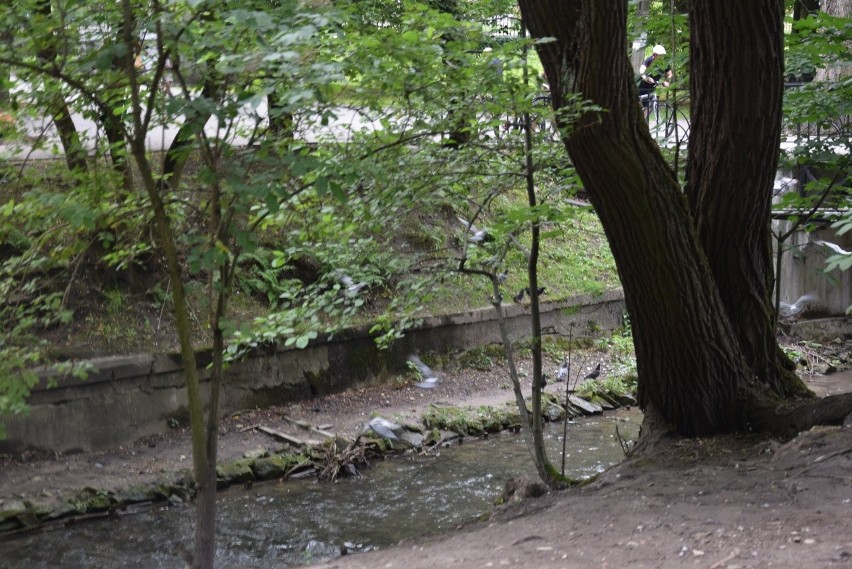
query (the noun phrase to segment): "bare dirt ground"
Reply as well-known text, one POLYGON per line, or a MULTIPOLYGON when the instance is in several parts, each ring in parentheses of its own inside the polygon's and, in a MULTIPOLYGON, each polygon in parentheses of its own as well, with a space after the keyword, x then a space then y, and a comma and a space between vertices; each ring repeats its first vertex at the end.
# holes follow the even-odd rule
POLYGON ((802 569, 852 566, 852 427, 817 428, 783 444, 758 437, 671 441, 666 453, 621 464, 607 471, 599 481, 585 488, 548 494, 497 510, 490 521, 469 526, 447 535, 439 535, 381 551, 348 556, 319 566, 326 569, 388 568, 459 569, 494 567, 553 569, 574 568, 643 568, 694 567, 720 569, 781 567, 802 569))
MULTIPOLYGON (((471 568, 493 567, 538 568, 701 567, 706 569, 781 567, 805 568, 852 567, 852 427, 825 427, 808 431, 789 441, 774 440, 763 435, 668 441, 658 453, 627 461, 607 471, 596 483, 583 488, 548 494, 499 507, 488 521, 463 527, 450 534, 431 536, 379 551, 348 556, 320 565, 325 568, 471 568)), ((290 406, 236 413, 223 420, 220 427, 220 461, 235 458, 259 446, 274 450, 282 445, 252 428, 260 424, 304 438, 311 436, 284 418, 302 420, 351 437, 375 413, 393 419, 416 418, 433 402, 469 405, 501 404, 512 399, 505 370, 499 365, 489 371, 463 370, 446 374, 439 389, 421 390, 408 384, 367 387, 290 406)), ((33 502, 48 501, 68 491, 88 486, 101 489, 117 489, 166 477, 191 464, 188 434, 183 428, 110 451, 63 456, 35 452, 0 457, 0 500, 24 498, 33 502)), ((821 395, 852 390, 852 371, 806 378, 806 382, 821 395)), ((521 372, 530 373, 530 362, 520 362, 521 372)), ((547 391, 564 389, 564 383, 547 387, 547 391)), ((594 362, 604 354, 596 354, 585 361, 594 362)))

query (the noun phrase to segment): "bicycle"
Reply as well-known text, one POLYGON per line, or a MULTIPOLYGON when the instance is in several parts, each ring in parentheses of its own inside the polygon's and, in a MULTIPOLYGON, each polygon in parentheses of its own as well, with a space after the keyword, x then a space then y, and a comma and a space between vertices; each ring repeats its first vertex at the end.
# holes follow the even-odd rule
POLYGON ((689 134, 689 118, 681 109, 676 110, 667 101, 661 101, 655 92, 640 95, 640 102, 643 108, 643 114, 648 124, 650 135, 662 146, 680 145, 685 143, 689 134))

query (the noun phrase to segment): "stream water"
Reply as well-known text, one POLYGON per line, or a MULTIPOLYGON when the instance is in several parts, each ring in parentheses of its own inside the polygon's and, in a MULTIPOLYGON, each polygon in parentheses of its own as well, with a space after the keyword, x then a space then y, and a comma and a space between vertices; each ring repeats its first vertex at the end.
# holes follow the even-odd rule
MULTIPOLYGON (((343 550, 350 552, 386 546, 412 536, 450 530, 488 511, 508 478, 535 474, 522 436, 507 434, 440 449, 428 455, 398 457, 377 463, 364 471, 362 479, 345 479, 335 484, 303 480, 255 485, 254 489, 224 492, 218 498, 217 568, 264 568, 293 566, 335 557, 343 550)), ((157 505, 117 518, 81 523, 66 528, 21 536, 0 543, 0 568, 168 568, 184 566, 177 553, 181 544, 191 541, 194 523, 194 507, 157 505)), ((626 439, 636 439, 642 415, 637 411, 618 411, 569 423, 565 473, 574 477, 589 477, 624 457, 615 429, 626 439)), ((546 432, 549 457, 558 468, 561 461, 562 426, 551 425, 546 432)))

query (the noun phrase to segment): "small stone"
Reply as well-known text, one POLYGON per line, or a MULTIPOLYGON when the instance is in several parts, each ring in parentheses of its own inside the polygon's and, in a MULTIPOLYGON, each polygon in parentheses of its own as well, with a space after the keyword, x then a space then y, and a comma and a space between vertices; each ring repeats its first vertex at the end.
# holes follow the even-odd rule
POLYGON ((696 557, 704 556, 705 554, 705 552, 703 550, 695 549, 692 551, 692 555, 696 557))
POLYGON ((804 544, 807 545, 812 545, 816 543, 816 540, 812 538, 808 538, 804 539, 804 544))

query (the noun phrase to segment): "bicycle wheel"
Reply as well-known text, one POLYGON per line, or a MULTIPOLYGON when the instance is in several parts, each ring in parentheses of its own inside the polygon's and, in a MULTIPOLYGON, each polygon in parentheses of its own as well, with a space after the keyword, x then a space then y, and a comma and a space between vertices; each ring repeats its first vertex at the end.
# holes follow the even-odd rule
POLYGON ((661 107, 661 120, 663 121, 662 134, 658 139, 667 146, 675 146, 673 145, 685 146, 689 135, 689 117, 681 110, 675 111, 668 103, 664 103, 661 107))
POLYGON ((659 141, 665 138, 666 124, 666 115, 664 105, 660 104, 655 100, 652 100, 647 119, 649 131, 652 137, 659 141))

